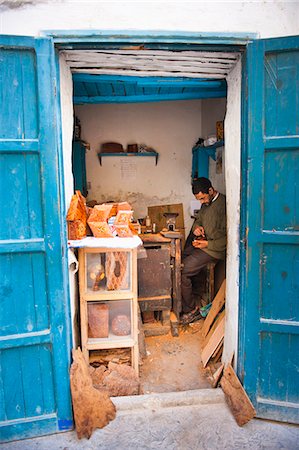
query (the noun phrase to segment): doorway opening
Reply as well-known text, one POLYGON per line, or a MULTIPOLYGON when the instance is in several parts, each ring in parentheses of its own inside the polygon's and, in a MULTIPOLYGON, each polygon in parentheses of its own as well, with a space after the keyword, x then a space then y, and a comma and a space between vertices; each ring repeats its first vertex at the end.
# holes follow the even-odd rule
MULTIPOLYGON (((73 111, 78 134, 72 146, 81 145, 81 160, 73 157, 73 172, 75 176, 75 187, 79 188, 80 183, 90 205, 105 203, 109 201, 120 202, 127 201, 132 207, 135 219, 145 218, 148 214, 148 209, 168 205, 182 205, 183 235, 185 240, 193 223, 193 213, 196 208, 191 190, 191 176, 208 176, 216 190, 226 195, 227 175, 235 164, 230 166, 231 155, 226 155, 226 146, 219 147, 213 158, 208 158, 208 171, 199 174, 194 164, 194 151, 201 139, 207 139, 216 134, 216 122, 224 122, 227 106, 226 91, 219 92, 228 75, 235 67, 239 58, 238 54, 221 55, 214 53, 213 58, 202 52, 196 52, 198 58, 208 63, 208 68, 198 67, 192 54, 187 60, 188 74, 186 67, 186 60, 180 61, 183 56, 180 52, 152 52, 151 61, 140 67, 140 57, 146 56, 141 49, 124 62, 121 52, 95 52, 83 50, 74 52, 62 52, 60 60, 73 84, 73 111), (122 155, 113 158, 103 157, 99 160, 98 154, 104 144, 113 142, 122 145, 124 149, 137 144, 150 149, 158 154, 158 158, 141 158, 122 155), (150 82, 153 76, 159 74, 164 82, 154 88, 150 82), (173 61, 178 65, 178 55, 180 68, 171 69, 173 61), (161 77, 161 60, 162 56, 164 69, 161 77), (137 84, 133 93, 131 80, 137 84), (134 74, 128 74, 128 64, 134 74), (175 92, 171 91, 171 85, 176 87, 175 92), (168 58, 169 68, 164 62, 168 58)), ((162 311, 152 311, 151 315, 143 311, 142 317, 145 327, 156 329, 156 333, 146 335, 146 355, 141 366, 141 393, 176 391, 211 387, 201 367, 200 351, 201 321, 181 330, 179 337, 174 337, 163 326, 162 311)), ((235 123, 225 135, 225 140, 238 139, 232 133, 238 126, 238 117, 233 119, 233 101, 228 108, 230 124, 235 123)), ((69 181, 73 189, 73 179, 69 176, 69 181)), ((233 241, 235 229, 229 238, 233 241)), ((232 226, 237 227, 237 221, 232 226)))

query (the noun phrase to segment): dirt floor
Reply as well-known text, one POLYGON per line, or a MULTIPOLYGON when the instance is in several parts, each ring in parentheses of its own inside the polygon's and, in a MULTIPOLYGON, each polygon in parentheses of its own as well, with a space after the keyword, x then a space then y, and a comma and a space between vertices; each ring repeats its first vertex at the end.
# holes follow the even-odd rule
POLYGON ((148 337, 145 338, 146 345, 147 357, 143 359, 143 363, 140 369, 140 374, 141 386, 140 393, 142 394, 180 391, 211 388, 211 386, 207 379, 206 371, 202 368, 200 350, 201 329, 204 321, 202 320, 188 326, 180 327, 179 337, 173 337, 170 332, 169 335, 148 337))

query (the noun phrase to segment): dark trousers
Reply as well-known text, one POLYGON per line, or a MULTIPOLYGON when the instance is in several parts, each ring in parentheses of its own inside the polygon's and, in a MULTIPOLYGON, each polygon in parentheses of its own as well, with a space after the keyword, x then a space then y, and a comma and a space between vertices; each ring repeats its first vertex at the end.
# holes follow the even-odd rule
POLYGON ((219 260, 209 255, 205 252, 203 250, 194 248, 191 243, 191 245, 186 245, 183 254, 183 266, 181 280, 182 306, 183 313, 187 313, 191 311, 195 308, 196 304, 196 300, 193 295, 192 282, 192 277, 198 275, 203 268, 209 263, 218 261, 219 260))

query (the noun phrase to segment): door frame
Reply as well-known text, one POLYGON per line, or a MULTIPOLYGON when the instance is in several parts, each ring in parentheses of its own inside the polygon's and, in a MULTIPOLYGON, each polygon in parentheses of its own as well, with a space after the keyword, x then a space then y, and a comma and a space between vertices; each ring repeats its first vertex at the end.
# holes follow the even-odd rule
MULTIPOLYGON (((63 50, 78 49, 91 49, 108 48, 119 49, 128 45, 133 46, 145 42, 151 49, 178 50, 189 50, 192 44, 192 50, 203 51, 213 50, 220 51, 241 52, 243 55, 241 81, 241 137, 240 150, 241 154, 240 173, 241 182, 240 191, 240 214, 239 218, 240 236, 239 245, 240 249, 239 264, 239 307, 237 328, 238 338, 236 359, 237 363, 236 367, 239 377, 243 380, 243 365, 244 343, 242 332, 242 304, 244 306, 241 300, 245 288, 244 281, 245 271, 243 267, 245 261, 245 249, 246 203, 246 157, 247 148, 245 144, 246 140, 246 123, 245 119, 246 97, 244 93, 246 70, 246 46, 258 37, 258 33, 208 33, 153 31, 108 31, 96 30, 92 32, 86 30, 46 30, 42 34, 52 38, 56 49, 56 64, 59 74, 59 52, 63 50)), ((62 154, 62 139, 60 135, 60 148, 62 154)), ((62 173, 62 182, 64 186, 64 178, 62 173)))

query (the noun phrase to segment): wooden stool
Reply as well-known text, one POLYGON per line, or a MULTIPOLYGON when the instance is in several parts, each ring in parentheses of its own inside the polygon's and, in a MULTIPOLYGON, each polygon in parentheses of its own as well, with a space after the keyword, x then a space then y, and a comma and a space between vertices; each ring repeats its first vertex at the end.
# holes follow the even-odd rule
POLYGON ((211 303, 213 301, 215 294, 215 268, 217 263, 216 263, 210 262, 212 263, 208 263, 207 268, 206 283, 206 287, 207 299, 206 297, 207 304, 211 303))

